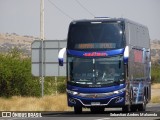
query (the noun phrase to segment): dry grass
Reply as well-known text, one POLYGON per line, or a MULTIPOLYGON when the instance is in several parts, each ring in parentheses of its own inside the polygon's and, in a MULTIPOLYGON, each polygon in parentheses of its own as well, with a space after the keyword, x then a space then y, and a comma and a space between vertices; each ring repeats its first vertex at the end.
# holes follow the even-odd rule
POLYGON ((157 84, 154 84, 150 87, 152 88, 151 91, 152 92, 151 95, 151 102, 154 103, 160 103, 160 83, 155 83, 157 84))
POLYGON ((157 84, 154 84, 150 87, 153 89, 160 89, 160 83, 155 83, 157 84))
POLYGON ((154 96, 151 98, 151 102, 154 103, 160 103, 160 96, 154 96))
POLYGON ((65 94, 60 94, 62 95, 48 96, 44 96, 43 98, 29 97, 22 97, 16 96, 8 99, 4 98, 0 98, 0 111, 68 111, 73 110, 67 106, 67 100, 66 100, 67 98, 65 94))

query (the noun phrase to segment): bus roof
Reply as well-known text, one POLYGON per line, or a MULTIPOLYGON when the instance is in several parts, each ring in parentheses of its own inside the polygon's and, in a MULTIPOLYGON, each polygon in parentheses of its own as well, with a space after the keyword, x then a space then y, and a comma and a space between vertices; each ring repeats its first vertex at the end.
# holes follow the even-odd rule
POLYGON ((116 18, 102 17, 96 17, 93 19, 88 19, 74 20, 70 23, 72 24, 86 22, 110 22, 114 21, 112 22, 121 21, 127 23, 135 24, 139 26, 147 28, 147 26, 141 24, 133 21, 126 18, 116 18))

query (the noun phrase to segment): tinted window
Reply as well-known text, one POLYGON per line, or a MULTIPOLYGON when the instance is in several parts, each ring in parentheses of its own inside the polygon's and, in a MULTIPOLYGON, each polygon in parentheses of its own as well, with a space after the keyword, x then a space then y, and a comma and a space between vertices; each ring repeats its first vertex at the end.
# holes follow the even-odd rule
POLYGON ((70 26, 68 40, 68 49, 80 50, 84 49, 89 50, 95 50, 110 49, 114 49, 121 48, 124 46, 123 39, 123 35, 122 24, 116 22, 102 23, 95 23, 90 22, 86 23, 79 23, 71 24, 70 26))

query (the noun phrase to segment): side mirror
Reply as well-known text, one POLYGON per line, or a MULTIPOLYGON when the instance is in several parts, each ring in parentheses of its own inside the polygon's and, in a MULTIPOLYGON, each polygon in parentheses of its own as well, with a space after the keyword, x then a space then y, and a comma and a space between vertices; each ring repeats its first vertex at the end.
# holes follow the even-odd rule
POLYGON ((129 46, 126 46, 124 52, 124 63, 127 64, 128 63, 129 53, 129 46))
POLYGON ((59 52, 58 56, 59 66, 63 66, 63 64, 64 58, 63 58, 65 51, 66 53, 66 48, 62 48, 59 52))

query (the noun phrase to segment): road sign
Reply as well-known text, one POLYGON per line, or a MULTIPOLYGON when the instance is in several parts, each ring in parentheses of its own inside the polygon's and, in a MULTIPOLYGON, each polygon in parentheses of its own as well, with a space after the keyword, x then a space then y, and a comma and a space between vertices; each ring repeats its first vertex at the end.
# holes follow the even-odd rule
POLYGON ((35 76, 42 76, 42 72, 43 72, 43 76, 66 76, 66 56, 64 56, 64 65, 63 67, 59 66, 58 59, 58 53, 61 48, 66 47, 66 40, 45 40, 43 41, 39 40, 35 40, 32 44, 31 48, 32 50, 32 74, 35 76), (43 70, 41 69, 43 68, 43 70), (42 66, 43 64, 43 67, 42 66))

